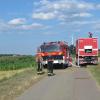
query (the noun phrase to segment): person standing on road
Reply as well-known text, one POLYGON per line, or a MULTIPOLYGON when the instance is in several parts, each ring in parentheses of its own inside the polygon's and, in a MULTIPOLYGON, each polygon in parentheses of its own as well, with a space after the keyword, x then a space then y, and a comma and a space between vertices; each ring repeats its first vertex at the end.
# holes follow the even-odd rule
POLYGON ((41 55, 40 54, 36 56, 36 61, 38 65, 37 66, 37 74, 42 74, 43 72, 43 67, 42 63, 43 59, 41 55))
POLYGON ((53 72, 53 57, 52 56, 48 56, 48 64, 47 64, 48 76, 51 75, 49 76, 54 75, 53 72))

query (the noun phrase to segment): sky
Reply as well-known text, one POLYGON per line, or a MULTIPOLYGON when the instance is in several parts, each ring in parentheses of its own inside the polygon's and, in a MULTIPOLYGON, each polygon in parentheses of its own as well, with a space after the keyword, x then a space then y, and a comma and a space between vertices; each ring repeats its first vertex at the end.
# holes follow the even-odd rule
MULTIPOLYGON (((55 41, 64 41, 68 42, 69 46, 72 42, 72 36, 74 39, 74 45, 76 40, 77 39, 83 37, 88 37, 88 32, 92 32, 94 37, 98 37, 99 44, 100 42, 100 0, 0 0, 0 54, 25 54, 34 55, 36 52, 37 47, 44 42, 55 41)), ((100 43, 99 46, 100 48, 100 43)))

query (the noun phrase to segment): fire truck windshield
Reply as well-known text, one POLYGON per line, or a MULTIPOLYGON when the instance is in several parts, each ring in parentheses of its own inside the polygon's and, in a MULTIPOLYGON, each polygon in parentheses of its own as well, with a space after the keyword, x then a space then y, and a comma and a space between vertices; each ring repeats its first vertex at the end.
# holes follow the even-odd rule
POLYGON ((48 45, 41 48, 42 53, 43 52, 49 52, 60 51, 60 47, 57 45, 48 45))
POLYGON ((85 49, 85 53, 92 53, 92 49, 85 49))

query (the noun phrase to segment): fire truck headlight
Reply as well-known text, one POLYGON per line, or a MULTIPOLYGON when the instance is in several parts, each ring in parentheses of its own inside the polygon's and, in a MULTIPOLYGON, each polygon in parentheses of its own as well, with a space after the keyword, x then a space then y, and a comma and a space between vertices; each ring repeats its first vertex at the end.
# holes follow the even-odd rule
POLYGON ((63 56, 63 60, 65 60, 65 56, 63 56))
POLYGON ((44 53, 41 53, 41 56, 44 56, 44 53))
POLYGON ((59 52, 59 55, 62 55, 62 52, 59 52))

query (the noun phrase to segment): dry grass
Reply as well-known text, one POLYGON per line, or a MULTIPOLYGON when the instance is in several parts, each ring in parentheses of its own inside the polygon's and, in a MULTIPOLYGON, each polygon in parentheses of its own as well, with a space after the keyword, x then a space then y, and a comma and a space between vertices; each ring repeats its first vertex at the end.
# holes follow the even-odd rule
POLYGON ((7 79, 14 76, 15 75, 25 71, 26 70, 30 69, 28 68, 26 69, 15 70, 9 71, 0 71, 0 81, 5 80, 3 79, 7 79))
POLYGON ((1 75, 6 77, 8 78, 2 78, 2 80, 0 82, 0 100, 14 100, 15 98, 16 97, 22 93, 28 88, 31 86, 43 77, 45 75, 39 76, 37 75, 35 70, 31 68, 27 69, 26 69, 15 71, 11 72, 13 71, 10 71, 5 74, 5 72, 1 72, 3 73, 1 75), (9 79, 8 77, 7 75, 9 75, 9 79))

